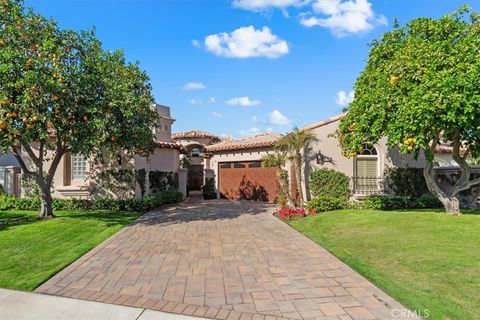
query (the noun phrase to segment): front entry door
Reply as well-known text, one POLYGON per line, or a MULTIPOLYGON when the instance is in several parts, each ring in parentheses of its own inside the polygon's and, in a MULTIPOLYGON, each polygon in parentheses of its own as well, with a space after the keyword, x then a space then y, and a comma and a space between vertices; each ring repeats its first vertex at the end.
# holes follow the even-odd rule
POLYGON ((204 176, 202 175, 204 174, 203 165, 191 165, 189 169, 189 175, 188 182, 189 190, 201 190, 201 186, 203 185, 204 176))

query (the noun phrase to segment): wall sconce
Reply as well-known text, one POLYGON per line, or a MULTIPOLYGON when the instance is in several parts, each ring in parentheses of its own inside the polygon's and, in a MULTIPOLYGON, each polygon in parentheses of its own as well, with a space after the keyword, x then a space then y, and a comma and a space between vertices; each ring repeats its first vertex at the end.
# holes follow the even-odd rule
POLYGON ((325 163, 330 162, 330 163, 332 162, 332 158, 327 156, 324 156, 320 151, 317 155, 316 160, 317 158, 317 164, 321 164, 323 165, 325 163))

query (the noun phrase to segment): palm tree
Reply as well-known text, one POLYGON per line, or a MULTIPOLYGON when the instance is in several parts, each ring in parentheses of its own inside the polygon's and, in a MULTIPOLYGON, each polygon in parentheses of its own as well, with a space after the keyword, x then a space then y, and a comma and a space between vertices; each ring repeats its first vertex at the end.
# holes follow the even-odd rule
POLYGON ((293 201, 289 191, 288 178, 288 172, 282 168, 285 164, 287 160, 287 157, 285 153, 276 151, 274 154, 268 154, 262 158, 262 163, 263 161, 265 167, 274 167, 278 168, 276 174, 276 178, 279 185, 281 193, 284 195, 289 206, 293 206, 293 201))
POLYGON ((314 142, 318 141, 317 137, 310 131, 305 131, 294 128, 291 132, 282 137, 275 145, 275 150, 285 153, 292 162, 294 167, 297 185, 297 189, 299 197, 299 206, 303 206, 304 198, 303 199, 302 180, 302 161, 303 159, 302 152, 306 152, 309 150, 309 146, 314 142))

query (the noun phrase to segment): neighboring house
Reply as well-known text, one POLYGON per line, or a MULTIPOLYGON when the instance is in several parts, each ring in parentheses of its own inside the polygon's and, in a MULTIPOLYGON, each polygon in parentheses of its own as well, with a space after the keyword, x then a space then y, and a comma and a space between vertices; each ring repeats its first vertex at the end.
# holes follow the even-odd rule
MULTIPOLYGON (((169 107, 156 104, 154 106, 157 110, 160 116, 160 125, 153 129, 155 133, 155 151, 147 158, 136 156, 130 163, 122 163, 121 157, 118 158, 118 163, 114 164, 116 168, 129 169, 135 170, 144 169, 147 171, 147 181, 149 171, 179 172, 179 189, 186 194, 186 170, 179 169, 179 158, 181 153, 187 153, 184 147, 174 142, 171 137, 171 127, 175 120, 171 116, 169 107)), ((56 171, 53 182, 53 197, 62 198, 94 198, 107 195, 116 197, 116 195, 103 187, 102 183, 96 179, 96 175, 92 174, 93 169, 91 160, 80 154, 73 154, 67 153, 61 161, 56 171)), ((136 184, 135 194, 137 197, 141 195, 140 187, 136 184)), ((44 170, 48 170, 49 166, 47 162, 44 170)), ((29 159, 25 153, 24 159, 29 159)), ((26 163, 31 165, 31 162, 27 160, 26 163)), ((104 168, 97 168, 100 171, 104 168)), ((35 145, 31 146, 35 149, 35 145)))
POLYGON ((213 134, 207 132, 196 130, 192 130, 192 131, 176 133, 172 135, 172 140, 181 145, 186 149, 186 153, 183 157, 187 159, 189 164, 188 169, 188 190, 200 190, 204 183, 205 175, 204 171, 205 165, 204 152, 208 146, 221 142, 221 138, 213 134))
POLYGON ((206 147, 205 160, 205 168, 210 169, 213 177, 215 177, 217 189, 220 197, 228 199, 242 199, 272 202, 276 200, 278 193, 278 187, 276 181, 276 168, 265 168, 261 160, 264 156, 272 152, 274 145, 282 135, 271 133, 266 133, 242 139, 236 140, 228 140, 206 147))

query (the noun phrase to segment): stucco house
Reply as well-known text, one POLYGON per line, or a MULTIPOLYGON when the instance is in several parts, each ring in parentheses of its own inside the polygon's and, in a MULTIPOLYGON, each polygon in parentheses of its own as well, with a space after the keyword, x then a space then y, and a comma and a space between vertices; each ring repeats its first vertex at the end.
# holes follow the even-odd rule
MULTIPOLYGON (((119 159, 118 167, 132 170, 145 169, 147 173, 152 170, 168 172, 178 172, 179 176, 179 189, 186 194, 186 177, 187 171, 180 168, 179 163, 180 154, 187 153, 186 149, 181 145, 173 141, 171 135, 172 125, 175 120, 171 116, 169 107, 157 104, 153 105, 160 117, 160 126, 153 128, 155 135, 155 149, 148 159, 137 156, 130 162, 124 163, 119 159)), ((60 162, 55 174, 53 182, 53 189, 52 196, 58 198, 93 198, 103 196, 107 194, 111 196, 117 196, 102 188, 102 184, 92 174, 92 159, 88 159, 84 155, 67 153, 60 162)), ((0 158, 1 163, 8 161, 9 167, 15 168, 15 180, 4 181, 0 183, 10 189, 18 191, 10 194, 18 196, 25 193, 25 189, 20 187, 20 181, 19 177, 20 171, 19 167, 15 159, 10 153, 0 158)), ((32 164, 26 152, 23 156, 26 161, 27 165, 32 164)), ((137 184, 135 191, 135 196, 141 196, 141 191, 137 184)), ((48 170, 49 164, 47 163, 44 170, 48 170)), ((0 173, 5 168, 0 165, 0 173)), ((35 149, 35 145, 31 146, 35 149)))

